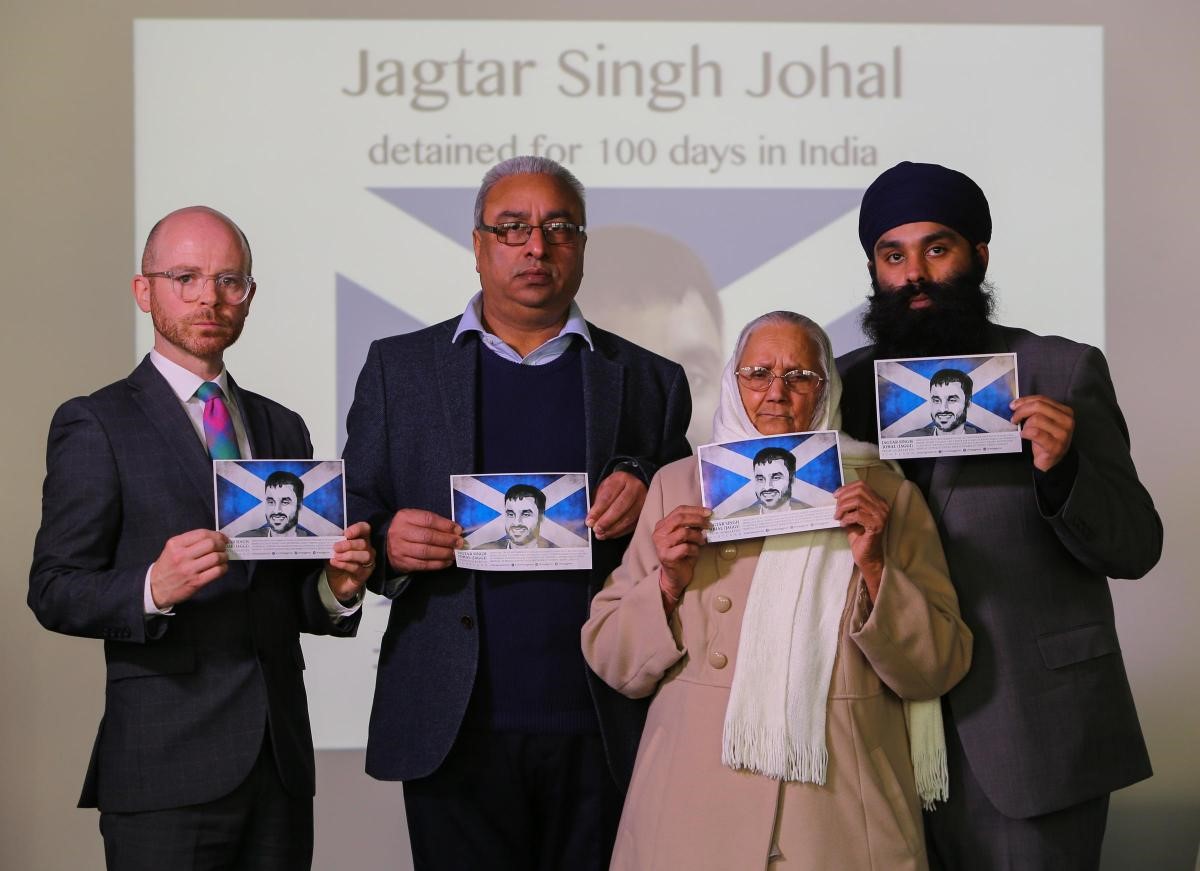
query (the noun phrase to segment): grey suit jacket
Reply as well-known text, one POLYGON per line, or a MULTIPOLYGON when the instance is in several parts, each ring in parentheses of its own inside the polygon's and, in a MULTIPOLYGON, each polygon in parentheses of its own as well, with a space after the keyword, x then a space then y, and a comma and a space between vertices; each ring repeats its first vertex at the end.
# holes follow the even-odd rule
MULTIPOLYGON (((313 755, 298 631, 352 635, 358 617, 333 623, 319 601, 316 584, 319 562, 232 563, 228 573, 176 607, 174 616, 144 617, 144 577, 168 538, 195 528, 214 528, 212 463, 176 396, 147 357, 127 379, 61 405, 50 427, 42 517, 30 574, 28 602, 43 626, 65 634, 104 639, 106 703, 79 805, 111 812, 135 812, 191 805, 224 796, 245 779, 258 756, 267 727, 283 784, 294 796, 312 796, 314 788, 313 755)), ((301 417, 268 399, 235 387, 253 454, 264 458, 308 458, 313 450, 301 417)))
MULTIPOLYGON (((379 554, 386 555, 386 533, 396 509, 421 508, 450 517, 450 474, 476 474, 476 422, 478 333, 466 333, 452 344, 457 318, 418 331, 373 342, 361 373, 347 423, 346 464, 348 511, 351 521, 370 520, 379 554)), ((457 736, 474 685, 479 651, 475 572, 454 568, 412 576, 394 601, 381 647, 366 759, 367 773, 381 779, 409 780, 429 775, 441 765, 457 736)), ((620 460, 634 461, 648 480, 661 465, 691 453, 685 437, 691 411, 690 396, 682 368, 589 323, 595 350, 582 352, 587 471, 591 493, 620 460)), ((645 702, 628 700, 587 672, 612 771, 618 783, 627 785, 645 713, 645 702)), ((619 563, 629 537, 593 543, 589 599, 619 563)), ((376 585, 394 575, 386 559, 381 558, 376 585)), ((581 609, 580 627, 588 615, 581 609)))
MULTIPOLYGON (((1073 407, 1076 423, 1072 451, 1079 465, 1068 496, 1055 510, 1042 504, 1027 442, 1023 453, 907 461, 904 470, 921 485, 938 525, 965 623, 975 632, 973 669, 948 695, 954 721, 973 772, 994 805, 1009 817, 1024 818, 1067 807, 1146 778, 1152 774, 1117 638, 1107 578, 1140 578, 1156 564, 1162 548, 1162 526, 1150 496, 1140 482, 1130 456, 1129 438, 1103 355, 1094 347, 1013 328, 993 327, 986 353, 1017 353, 1020 395, 1043 394, 1073 407)), ((871 349, 865 347, 837 360, 844 380, 843 419, 844 429, 858 439, 876 441, 871 349)))

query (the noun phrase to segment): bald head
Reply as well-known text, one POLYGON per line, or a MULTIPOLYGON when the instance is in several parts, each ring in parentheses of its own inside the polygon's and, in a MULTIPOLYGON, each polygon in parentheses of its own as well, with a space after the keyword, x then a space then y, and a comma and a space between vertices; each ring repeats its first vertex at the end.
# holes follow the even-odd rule
POLYGON ((210 207, 197 205, 181 208, 166 215, 155 224, 148 235, 143 251, 141 262, 141 270, 143 274, 161 269, 162 265, 157 262, 158 252, 161 240, 167 232, 182 228, 216 224, 223 226, 235 235, 244 253, 244 263, 243 270, 247 275, 252 274, 252 256, 249 242, 242 230, 226 215, 210 207))

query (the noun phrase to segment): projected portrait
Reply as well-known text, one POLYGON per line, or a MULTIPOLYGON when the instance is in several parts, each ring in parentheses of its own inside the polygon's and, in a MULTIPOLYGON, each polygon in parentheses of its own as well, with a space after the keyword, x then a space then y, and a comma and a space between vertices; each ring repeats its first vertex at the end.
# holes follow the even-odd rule
POLYGON ((579 299, 598 325, 680 364, 686 372, 692 397, 693 412, 687 436, 693 446, 708 441, 718 399, 722 362, 722 305, 715 286, 704 264, 693 250, 675 238, 640 226, 608 226, 589 231, 588 264, 579 299))

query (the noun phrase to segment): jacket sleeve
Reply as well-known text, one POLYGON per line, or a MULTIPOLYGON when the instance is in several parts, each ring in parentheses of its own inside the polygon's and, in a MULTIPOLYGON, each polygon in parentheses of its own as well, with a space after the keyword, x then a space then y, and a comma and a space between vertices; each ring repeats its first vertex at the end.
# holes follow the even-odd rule
POLYGON ((871 605, 862 577, 858 579, 850 625, 851 636, 881 679, 901 698, 912 700, 934 699, 951 689, 966 674, 971 662, 973 635, 962 620, 935 523, 917 488, 911 482, 903 481, 892 504, 885 541, 885 567, 876 601, 871 605))
POLYGON ((607 580, 592 602, 590 616, 580 632, 584 656, 591 668, 612 688, 631 698, 641 698, 653 694, 663 676, 686 653, 679 644, 664 611, 658 582, 660 566, 652 537, 655 526, 665 514, 661 475, 656 475, 650 485, 647 497, 631 542, 621 564, 607 580))
POLYGON ((609 460, 602 472, 601 480, 617 469, 627 470, 649 483, 661 467, 676 460, 689 456, 692 452, 685 435, 691 419, 692 409, 690 389, 683 369, 673 363, 670 383, 667 389, 659 451, 655 456, 634 457, 626 456, 615 456, 609 460))
POLYGON ((108 435, 84 399, 73 399, 59 408, 52 421, 48 440, 41 523, 36 539, 29 581, 28 604, 43 627, 66 634, 117 641, 142 642, 163 635, 168 617, 145 618, 143 600, 145 579, 151 563, 115 568, 114 564, 122 520, 121 480, 108 435))
POLYGON ((1051 514, 1042 503, 1038 507, 1065 548, 1084 566, 1100 575, 1115 578, 1141 578, 1157 563, 1162 551, 1163 527, 1150 495, 1138 478, 1130 453, 1130 439, 1103 353, 1087 345, 1071 372, 1067 396, 1062 400, 1073 409, 1076 418, 1072 446, 1078 457, 1077 473, 1065 502, 1051 514))
POLYGON ((370 523, 372 543, 377 553, 377 567, 366 586, 373 592, 393 598, 407 586, 408 575, 398 574, 391 567, 387 557, 387 534, 394 512, 391 506, 401 504, 394 493, 389 458, 389 442, 386 424, 387 402, 383 364, 378 342, 372 342, 357 382, 354 397, 347 419, 347 439, 343 453, 346 468, 348 517, 350 523, 364 520, 370 523))

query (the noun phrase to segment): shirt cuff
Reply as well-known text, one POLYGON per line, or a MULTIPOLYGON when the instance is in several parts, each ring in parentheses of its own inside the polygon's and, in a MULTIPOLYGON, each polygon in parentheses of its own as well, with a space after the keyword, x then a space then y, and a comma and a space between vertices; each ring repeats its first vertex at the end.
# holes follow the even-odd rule
POLYGON ((354 614, 360 611, 364 593, 360 590, 353 604, 349 606, 345 605, 338 601, 329 584, 327 573, 324 569, 317 580, 319 598, 327 613, 333 618, 346 617, 354 614))
POLYGON ((144 615, 148 617, 159 616, 174 616, 173 608, 169 608, 165 610, 159 608, 155 605, 152 593, 151 578, 153 567, 153 562, 148 569, 145 576, 143 602, 144 615))

